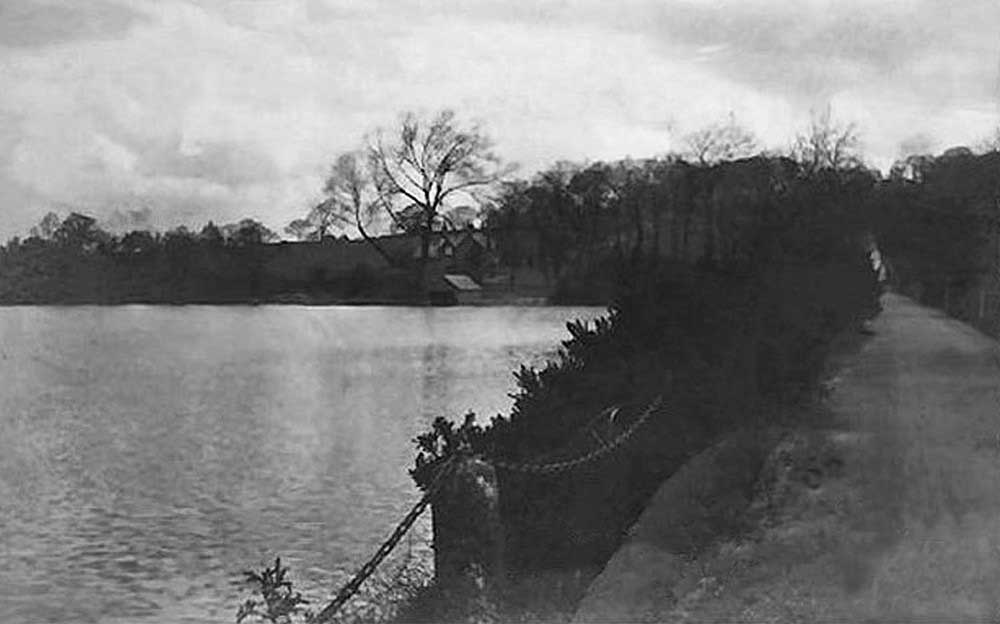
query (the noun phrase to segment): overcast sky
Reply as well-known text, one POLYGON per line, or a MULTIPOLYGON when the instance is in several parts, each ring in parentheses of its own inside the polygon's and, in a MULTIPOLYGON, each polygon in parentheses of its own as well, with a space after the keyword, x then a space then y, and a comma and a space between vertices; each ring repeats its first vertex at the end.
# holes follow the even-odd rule
POLYGON ((589 160, 652 156, 680 148, 683 134, 732 114, 772 147, 783 148, 815 111, 830 105, 836 118, 858 123, 869 163, 884 167, 904 152, 939 152, 952 145, 976 143, 997 125, 1000 99, 1000 3, 995 0, 731 0, 427 1, 263 0, 1 0, 0 9, 0 238, 23 233, 48 210, 80 210, 106 219, 113 211, 143 210, 155 228, 255 217, 277 229, 306 210, 317 197, 323 171, 339 151, 356 147, 367 130, 392 122, 400 111, 455 108, 464 118, 483 120, 503 156, 520 164, 523 176, 560 159, 589 160))

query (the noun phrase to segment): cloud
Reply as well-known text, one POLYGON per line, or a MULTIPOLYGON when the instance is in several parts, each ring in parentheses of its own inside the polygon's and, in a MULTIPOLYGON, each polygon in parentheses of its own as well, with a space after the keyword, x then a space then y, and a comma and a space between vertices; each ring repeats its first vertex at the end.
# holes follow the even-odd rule
POLYGON ((905 138, 899 143, 898 158, 902 159, 912 155, 918 155, 933 154, 937 147, 937 142, 934 138, 923 132, 919 132, 905 138))
POLYGON ((113 38, 122 35, 142 20, 142 14, 123 6, 99 0, 83 5, 78 2, 52 0, 44 3, 34 0, 5 0, 0 7, 0 46, 33 48, 85 39, 113 38))
POLYGON ((0 237, 23 231, 48 208, 70 206, 104 217, 148 207, 156 227, 255 217, 278 229, 317 200, 324 170, 338 152, 358 147, 366 131, 394 121, 400 110, 454 108, 464 117, 482 119, 504 157, 522 163, 525 175, 558 159, 604 159, 655 154, 678 148, 683 134, 724 118, 730 111, 771 147, 785 146, 814 110, 830 104, 838 118, 858 122, 871 160, 882 165, 899 155, 900 145, 919 131, 934 145, 973 142, 996 124, 997 42, 992 26, 1000 21, 1000 5, 984 2, 817 0, 778 3, 761 0, 555 0, 526 3, 380 0, 356 1, 95 0, 87 5, 66 0, 7 0, 0 15, 0 237))
POLYGON ((149 178, 168 177, 199 179, 217 182, 228 187, 235 188, 249 185, 273 182, 280 179, 281 173, 274 161, 263 151, 242 145, 234 140, 206 142, 189 146, 182 145, 178 137, 177 141, 150 147, 142 152, 134 163, 134 170, 137 175, 149 178))
POLYGON ((314 74, 309 57, 266 35, 235 27, 216 16, 182 2, 145 6, 147 20, 130 31, 127 38, 38 48, 28 53, 8 53, 0 66, 0 80, 12 87, 0 96, 3 126, 10 137, 0 154, 0 182, 56 204, 69 204, 101 214, 130 201, 153 205, 160 223, 189 214, 236 216, 235 207, 257 213, 271 210, 270 201, 284 201, 288 184, 313 168, 321 150, 301 143, 323 141, 333 122, 310 99, 320 78, 314 74))
POLYGON ((112 232, 126 232, 131 230, 149 228, 152 223, 152 210, 147 206, 136 208, 131 208, 127 207, 113 210, 100 224, 101 227, 112 232))

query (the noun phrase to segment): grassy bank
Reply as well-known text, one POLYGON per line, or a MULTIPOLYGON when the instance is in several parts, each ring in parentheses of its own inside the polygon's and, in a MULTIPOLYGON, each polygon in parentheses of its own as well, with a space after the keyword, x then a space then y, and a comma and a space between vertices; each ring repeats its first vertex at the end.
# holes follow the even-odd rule
MULTIPOLYGON (((492 607, 501 621, 557 621, 568 618, 591 580, 615 550, 658 486, 690 457, 733 430, 771 427, 816 392, 824 362, 840 334, 855 330, 875 309, 871 269, 863 262, 771 267, 757 275, 738 275, 677 264, 646 267, 642 278, 628 284, 607 317, 591 327, 573 323, 559 360, 540 371, 522 368, 518 375, 520 390, 511 414, 476 430, 473 440, 478 452, 501 461, 518 462, 579 456, 594 447, 582 432, 602 409, 618 407, 623 429, 653 397, 664 396, 664 403, 626 446, 605 458, 568 471, 543 476, 499 471, 501 514, 506 533, 507 588, 492 607)), ((439 621, 469 616, 447 610, 429 589, 406 615, 416 621, 439 621)))

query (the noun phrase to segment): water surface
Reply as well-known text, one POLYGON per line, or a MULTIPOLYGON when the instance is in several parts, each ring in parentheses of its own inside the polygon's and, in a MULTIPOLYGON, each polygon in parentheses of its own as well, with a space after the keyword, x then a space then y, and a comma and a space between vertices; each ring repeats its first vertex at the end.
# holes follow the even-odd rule
MULTIPOLYGON (((514 370, 521 361, 540 363, 566 338, 565 320, 595 317, 603 311, 593 308, 490 308, 125 306, 121 307, 0 307, 0 622, 230 622, 240 595, 234 574, 280 554, 292 565, 294 579, 309 593, 322 598, 370 554, 419 495, 406 473, 414 455, 411 440, 437 415, 459 416, 470 409, 487 416, 509 409, 514 370)), ((429 528, 425 518, 403 547, 426 550, 429 528)))

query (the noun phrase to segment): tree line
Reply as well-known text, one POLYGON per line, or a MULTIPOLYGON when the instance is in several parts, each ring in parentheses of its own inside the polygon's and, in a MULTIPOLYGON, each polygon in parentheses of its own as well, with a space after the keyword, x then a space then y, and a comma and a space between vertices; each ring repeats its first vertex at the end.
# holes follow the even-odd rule
MULTIPOLYGON (((1000 153, 995 146, 975 152, 965 148, 903 159, 886 175, 864 164, 859 154, 856 129, 820 114, 786 154, 753 154, 737 159, 669 157, 584 164, 558 164, 529 179, 506 184, 489 219, 498 229, 537 231, 548 266, 581 291, 604 279, 612 300, 609 316, 592 325, 573 323, 558 359, 539 369, 521 367, 513 409, 469 430, 468 436, 476 452, 513 463, 576 458, 594 448, 589 429, 602 409, 633 413, 662 394, 665 403, 619 457, 566 474, 542 477, 499 471, 507 562, 514 571, 552 568, 600 569, 657 486, 686 458, 733 429, 768 427, 792 404, 809 398, 835 339, 877 313, 881 288, 869 254, 876 244, 893 267, 891 280, 930 303, 984 279, 996 279, 1000 206, 1000 153)), ((425 485, 448 428, 442 421, 426 436, 412 476, 425 485)), ((516 264, 532 253, 518 237, 503 237, 505 263, 516 264)), ((622 428, 601 431, 607 440, 622 428)), ((735 135, 728 123, 722 137, 735 135)))
MULTIPOLYGON (((808 222, 767 243, 819 256, 831 233, 862 225, 876 236, 900 273, 933 300, 952 288, 959 290, 985 269, 987 238, 997 208, 996 141, 976 151, 958 147, 939 156, 919 155, 900 160, 887 176, 862 164, 856 128, 833 120, 829 111, 816 115, 784 154, 763 153, 756 138, 732 117, 684 137, 685 152, 661 157, 589 163, 560 162, 528 178, 512 179, 512 167, 502 162, 482 128, 445 111, 426 118, 407 112, 395 126, 373 131, 360 149, 337 155, 323 183, 323 200, 286 226, 286 237, 313 242, 337 234, 363 238, 388 264, 409 270, 409 279, 419 287, 433 234, 479 221, 491 232, 502 271, 528 265, 546 275, 564 301, 607 301, 625 274, 645 259, 659 257, 732 271, 747 271, 762 256, 760 230, 777 227, 785 211, 811 211, 808 222), (406 232, 420 240, 418 258, 401 258, 383 247, 381 235, 406 232)), ((0 302, 233 301, 276 297, 289 285, 269 282, 262 274, 266 245, 279 237, 256 219, 220 226, 210 223, 197 232, 181 226, 162 233, 140 229, 116 235, 103 230, 94 218, 75 212, 63 218, 50 212, 24 239, 14 237, 0 249, 0 302)), ((370 267, 357 267, 359 275, 371 274, 370 267)))
POLYGON ((135 230, 121 234, 110 233, 101 228, 94 217, 75 212, 63 217, 49 212, 25 239, 14 237, 0 248, 0 303, 110 303, 133 302, 243 301, 260 294, 261 270, 260 247, 277 239, 276 235, 259 221, 248 219, 221 226, 209 222, 197 233, 181 225, 164 233, 146 230, 135 230))
MULTIPOLYGON (((870 199, 874 224, 882 248, 890 262, 895 282, 904 291, 931 305, 944 306, 946 297, 956 301, 981 286, 996 292, 1000 286, 1000 152, 994 148, 978 154, 967 148, 952 148, 938 156, 922 155, 912 156, 896 163, 887 179, 876 188, 870 199)), ((998 329, 994 319, 991 329, 998 329)))

